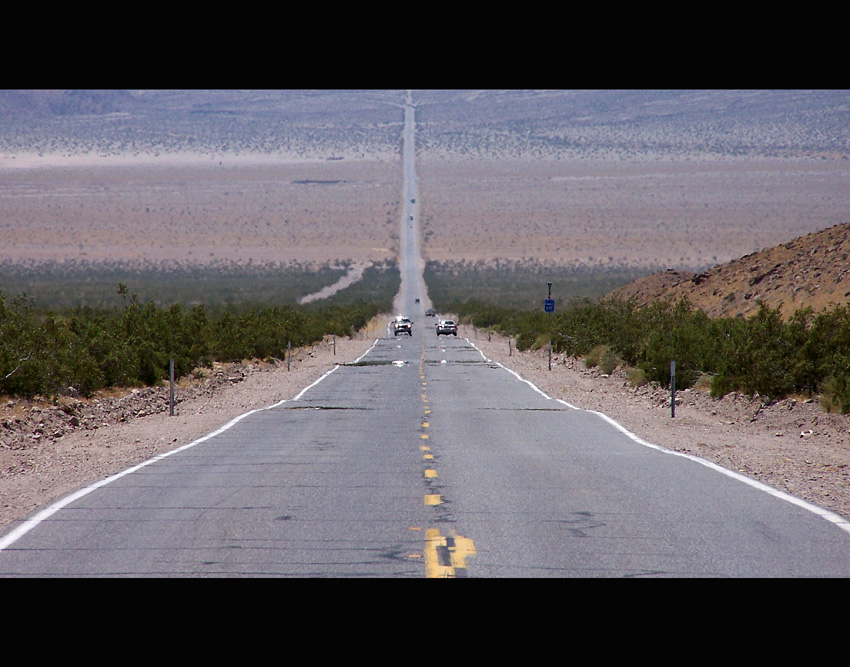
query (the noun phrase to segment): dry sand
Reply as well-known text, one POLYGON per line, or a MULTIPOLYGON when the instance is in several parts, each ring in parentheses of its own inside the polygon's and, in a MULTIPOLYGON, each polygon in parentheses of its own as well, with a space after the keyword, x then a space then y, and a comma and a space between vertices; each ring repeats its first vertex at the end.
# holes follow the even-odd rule
MULTIPOLYGON (((214 267, 222 261, 260 264, 297 261, 324 264, 342 261, 381 262, 396 256, 401 205, 401 169, 396 155, 334 161, 261 155, 212 157, 182 153, 158 156, 21 156, 0 158, 0 260, 34 266, 42 262, 139 263, 154 267, 166 262, 214 267)), ((847 161, 749 159, 620 162, 599 160, 438 159, 425 152, 418 163, 423 254, 427 260, 487 262, 496 258, 579 267, 613 268, 702 267, 724 262, 848 220, 847 161)))

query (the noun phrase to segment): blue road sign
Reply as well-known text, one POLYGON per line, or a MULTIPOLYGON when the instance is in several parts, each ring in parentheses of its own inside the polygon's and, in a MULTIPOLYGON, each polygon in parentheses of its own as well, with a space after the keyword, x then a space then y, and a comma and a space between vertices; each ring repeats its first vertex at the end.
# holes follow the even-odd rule
POLYGON ((544 311, 547 312, 554 312, 555 308, 555 301, 552 299, 548 299, 544 300, 544 311))

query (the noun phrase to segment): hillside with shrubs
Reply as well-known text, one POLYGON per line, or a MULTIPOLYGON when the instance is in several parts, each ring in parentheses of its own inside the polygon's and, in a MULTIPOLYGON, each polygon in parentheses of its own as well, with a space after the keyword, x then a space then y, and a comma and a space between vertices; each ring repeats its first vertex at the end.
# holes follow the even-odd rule
POLYGON ((609 373, 616 367, 627 368, 633 384, 656 382, 667 388, 671 384, 670 362, 676 360, 676 388, 707 385, 715 399, 733 391, 774 401, 791 396, 818 397, 826 410, 850 414, 850 272, 846 261, 850 227, 847 223, 737 260, 698 275, 662 273, 635 281, 598 300, 576 299, 552 313, 544 313, 542 303, 533 310, 500 306, 478 299, 448 299, 437 306, 457 312, 461 320, 480 328, 490 328, 510 336, 519 351, 551 343, 553 352, 581 358, 609 373), (731 311, 730 303, 748 304, 746 309, 731 311))

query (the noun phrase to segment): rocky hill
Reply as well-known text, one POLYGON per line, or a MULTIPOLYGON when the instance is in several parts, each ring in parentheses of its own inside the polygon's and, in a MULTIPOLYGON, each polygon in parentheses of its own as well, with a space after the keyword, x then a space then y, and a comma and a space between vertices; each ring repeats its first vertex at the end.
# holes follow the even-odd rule
POLYGON ((779 308, 783 317, 789 317, 795 310, 808 306, 818 311, 837 305, 850 305, 850 221, 807 235, 783 244, 756 252, 698 274, 671 270, 642 278, 610 293, 606 298, 633 299, 640 307, 658 299, 677 300, 685 294, 694 306, 712 317, 750 316, 758 310, 760 301, 771 308, 779 308))

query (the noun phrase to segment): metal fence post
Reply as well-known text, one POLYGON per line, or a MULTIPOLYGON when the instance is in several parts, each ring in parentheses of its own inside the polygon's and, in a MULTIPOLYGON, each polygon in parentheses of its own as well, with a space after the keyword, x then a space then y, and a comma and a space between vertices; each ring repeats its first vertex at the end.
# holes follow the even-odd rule
MULTIPOLYGON (((554 301, 551 296, 552 286, 552 282, 547 280, 548 294, 547 298, 544 302, 544 311, 550 313, 554 313, 554 301)), ((551 333, 548 342, 548 370, 551 371, 552 352, 551 345, 551 333)))
POLYGON ((670 364, 671 388, 671 418, 675 418, 675 371, 676 363, 673 359, 670 364))

